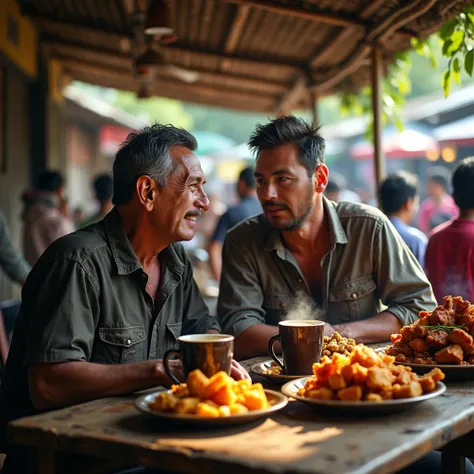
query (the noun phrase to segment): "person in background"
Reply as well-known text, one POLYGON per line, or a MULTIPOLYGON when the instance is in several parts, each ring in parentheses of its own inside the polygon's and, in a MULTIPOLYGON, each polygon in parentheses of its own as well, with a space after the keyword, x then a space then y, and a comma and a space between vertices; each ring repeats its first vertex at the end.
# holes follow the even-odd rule
POLYGON ((461 296, 465 299, 474 302, 474 157, 463 159, 455 169, 452 177, 453 195, 455 203, 460 212, 459 217, 444 223, 434 229, 430 235, 425 258, 425 268, 436 298, 441 305, 444 296, 449 295, 461 296))
POLYGON ((419 229, 427 235, 433 228, 451 218, 457 216, 458 211, 453 199, 448 193, 449 189, 449 171, 442 167, 433 167, 430 172, 427 187, 427 191, 428 197, 421 203, 419 215, 419 229))
POLYGON ((220 279, 222 266, 222 248, 227 232, 241 221, 247 218, 261 213, 262 209, 256 195, 256 187, 254 173, 254 169, 250 166, 241 171, 237 184, 237 192, 240 199, 239 204, 227 210, 221 217, 217 225, 209 247, 210 264, 213 276, 218 283, 220 279))
POLYGON ((23 237, 23 249, 25 257, 29 264, 33 266, 49 245, 57 239, 73 231, 73 225, 71 220, 67 216, 66 202, 63 193, 63 188, 64 182, 61 174, 55 171, 45 171, 39 177, 37 186, 34 193, 25 193, 23 197, 26 207, 23 216, 24 220, 23 237))
POLYGON ((328 179, 328 182, 325 190, 325 194, 327 198, 331 201, 338 202, 340 201, 340 193, 341 189, 339 184, 338 184, 337 180, 332 179, 332 173, 331 175, 328 179))
POLYGON ((3 214, 0 212, 0 267, 5 274, 13 281, 23 285, 31 268, 24 258, 20 251, 14 246, 11 237, 6 220, 3 214))
POLYGON ((382 209, 423 268, 427 241, 426 235, 414 227, 409 225, 418 210, 419 200, 418 190, 419 186, 418 179, 412 174, 404 171, 400 171, 390 175, 381 182, 379 189, 379 195, 382 209))
POLYGON ((355 192, 348 188, 347 181, 343 175, 337 172, 331 172, 328 179, 328 186, 326 187, 325 194, 328 199, 337 202, 341 201, 359 203, 361 202, 360 196, 355 192))
POLYGON ((101 174, 96 177, 93 182, 93 186, 95 197, 99 204, 99 208, 98 212, 81 223, 81 228, 96 222, 104 218, 113 208, 112 198, 113 194, 113 178, 108 174, 101 174))

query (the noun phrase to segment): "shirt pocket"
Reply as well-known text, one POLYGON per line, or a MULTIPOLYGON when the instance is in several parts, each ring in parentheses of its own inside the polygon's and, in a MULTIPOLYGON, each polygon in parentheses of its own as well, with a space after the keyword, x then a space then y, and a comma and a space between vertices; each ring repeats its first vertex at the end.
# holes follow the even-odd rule
POLYGON ((181 322, 177 323, 166 323, 166 350, 179 348, 178 338, 182 335, 182 323, 181 322))
POLYGON ((117 328, 105 327, 99 328, 99 337, 100 343, 95 355, 94 362, 101 362, 107 364, 112 364, 131 363, 146 360, 145 349, 146 332, 142 326, 132 326, 130 327, 123 327, 117 328))
POLYGON ((377 287, 371 275, 367 275, 336 286, 331 289, 329 295, 329 300, 332 307, 328 312, 336 318, 330 318, 329 323, 336 324, 344 322, 362 320, 375 315, 376 302, 374 293, 377 287))
POLYGON ((294 296, 287 293, 271 293, 266 295, 265 296, 263 306, 266 314, 265 319, 266 324, 273 325, 277 326, 280 321, 284 320, 289 310, 293 305, 294 300, 294 296))

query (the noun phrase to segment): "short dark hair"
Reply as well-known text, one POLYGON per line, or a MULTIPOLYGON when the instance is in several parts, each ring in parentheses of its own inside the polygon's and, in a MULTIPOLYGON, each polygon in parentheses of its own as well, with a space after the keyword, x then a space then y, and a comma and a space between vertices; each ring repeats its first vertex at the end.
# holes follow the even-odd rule
POLYGON ((447 192, 449 188, 450 173, 448 169, 442 166, 433 166, 428 172, 428 179, 444 187, 447 192))
POLYGON ((173 164, 169 154, 170 147, 179 145, 184 146, 193 151, 197 149, 197 142, 194 136, 183 129, 168 125, 155 124, 141 130, 130 133, 117 152, 113 166, 113 203, 117 205, 125 204, 130 201, 134 193, 136 181, 140 176, 147 175, 153 178, 159 186, 164 187, 173 168, 173 164))
POLYGON ((255 153, 257 157, 262 150, 271 148, 288 143, 295 143, 300 149, 300 162, 306 169, 310 177, 319 165, 324 163, 325 141, 319 133, 319 126, 312 126, 300 118, 290 115, 276 118, 264 125, 258 124, 248 143, 250 150, 255 153))
POLYGON ((247 189, 252 189, 256 188, 256 182, 254 172, 254 168, 252 167, 247 167, 242 170, 239 176, 239 181, 243 181, 244 184, 247 189))
POLYGON ((41 173, 38 178, 37 184, 37 188, 39 191, 52 192, 57 192, 63 185, 63 177, 59 172, 47 170, 41 173))
POLYGON ((467 210, 474 209, 474 157, 470 157, 461 161, 454 171, 452 177, 453 194, 456 205, 462 210, 467 210))
POLYGON ((379 193, 382 209, 385 214, 392 214, 399 211, 408 199, 414 198, 418 193, 419 186, 417 177, 410 173, 403 171, 399 171, 399 172, 391 174, 384 179, 380 185, 379 189, 379 193))
POLYGON ((337 182, 338 181, 336 181, 329 179, 327 184, 325 190, 326 193, 335 192, 340 192, 341 190, 341 188, 337 182))
POLYGON ((101 202, 106 202, 112 198, 113 194, 113 178, 108 174, 101 174, 96 177, 93 182, 93 186, 96 198, 101 202))

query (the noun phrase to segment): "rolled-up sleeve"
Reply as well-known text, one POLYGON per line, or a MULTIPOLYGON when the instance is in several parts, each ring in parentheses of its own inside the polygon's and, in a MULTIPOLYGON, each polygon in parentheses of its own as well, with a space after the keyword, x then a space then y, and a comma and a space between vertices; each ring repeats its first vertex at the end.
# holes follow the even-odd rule
POLYGON ((396 316, 402 325, 411 324, 417 319, 420 311, 435 309, 436 303, 431 286, 420 264, 408 248, 391 223, 387 220, 381 220, 376 236, 374 260, 374 270, 382 303, 387 306, 386 310, 396 316))
POLYGON ((4 216, 0 213, 0 267, 10 279, 19 283, 25 280, 30 270, 30 267, 19 250, 14 247, 12 241, 4 216))
MULTIPOLYGON (((26 337, 26 352, 24 362, 25 366, 30 364, 43 362, 54 363, 73 361, 88 361, 91 357, 95 331, 100 313, 98 285, 88 271, 78 262, 72 259, 61 259, 50 262, 43 262, 43 270, 47 263, 48 269, 41 280, 41 288, 34 291, 37 296, 34 301, 29 300, 23 301, 21 310, 29 313, 26 337)), ((29 291, 27 281, 24 290, 29 291)))
POLYGON ((184 280, 184 304, 183 327, 183 334, 203 334, 210 330, 214 330, 221 332, 219 323, 216 317, 209 314, 209 310, 193 277, 192 265, 188 257, 184 257, 186 262, 185 265, 183 280, 184 280))
POLYGON ((218 303, 218 315, 223 331, 232 335, 237 336, 251 326, 257 324, 265 324, 265 313, 263 309, 263 292, 258 274, 255 260, 244 246, 237 244, 228 234, 223 247, 223 262, 218 303))

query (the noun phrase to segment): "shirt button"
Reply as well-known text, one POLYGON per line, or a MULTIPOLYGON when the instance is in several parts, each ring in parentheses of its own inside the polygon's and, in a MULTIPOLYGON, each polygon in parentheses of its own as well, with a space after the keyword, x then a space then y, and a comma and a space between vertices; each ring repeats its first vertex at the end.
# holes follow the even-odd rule
POLYGON ((127 339, 126 342, 127 345, 131 345, 132 342, 131 339, 127 339))
POLYGON ((162 293, 163 298, 165 298, 169 295, 167 293, 162 293))
POLYGON ((352 293, 351 297, 354 299, 358 298, 357 297, 357 293, 352 293))
POLYGON ((303 279, 302 278, 298 278, 297 281, 298 283, 302 283, 303 281, 303 279))
POLYGON ((287 303, 283 302, 282 302, 280 306, 281 306, 282 309, 286 309, 287 307, 287 303))

